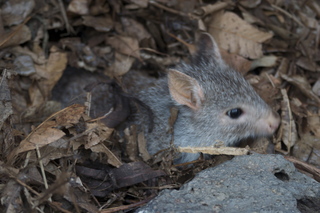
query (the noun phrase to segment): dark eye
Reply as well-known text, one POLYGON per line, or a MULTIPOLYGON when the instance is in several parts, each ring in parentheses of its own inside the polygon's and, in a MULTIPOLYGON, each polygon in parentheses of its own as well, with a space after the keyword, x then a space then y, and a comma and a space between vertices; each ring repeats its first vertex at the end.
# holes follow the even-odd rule
POLYGON ((243 113, 242 109, 238 108, 233 108, 235 109, 232 109, 226 112, 226 115, 233 119, 235 119, 239 118, 242 114, 243 113))

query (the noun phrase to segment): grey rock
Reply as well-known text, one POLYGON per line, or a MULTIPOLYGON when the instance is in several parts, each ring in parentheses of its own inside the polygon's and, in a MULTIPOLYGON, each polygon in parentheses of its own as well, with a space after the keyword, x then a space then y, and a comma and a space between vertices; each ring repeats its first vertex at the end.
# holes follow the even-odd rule
POLYGON ((297 207, 298 200, 314 198, 320 199, 320 184, 313 179, 297 171, 292 163, 286 160, 280 155, 265 155, 255 154, 250 156, 239 156, 216 167, 207 169, 197 174, 193 180, 186 184, 178 190, 164 190, 153 200, 143 207, 136 211, 140 213, 155 212, 216 212, 300 212, 297 207))

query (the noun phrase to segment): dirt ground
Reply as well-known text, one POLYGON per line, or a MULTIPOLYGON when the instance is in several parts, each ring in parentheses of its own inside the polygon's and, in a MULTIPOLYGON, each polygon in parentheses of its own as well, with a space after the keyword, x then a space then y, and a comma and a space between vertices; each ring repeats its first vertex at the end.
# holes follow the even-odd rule
POLYGON ((131 211, 148 202, 163 189, 178 188, 200 171, 230 159, 237 151, 230 155, 217 156, 209 160, 199 159, 191 165, 173 165, 174 149, 166 150, 153 157, 147 151, 143 134, 134 126, 127 127, 123 125, 130 117, 131 105, 144 105, 129 95, 152 84, 153 80, 164 76, 167 69, 188 58, 195 50, 195 42, 200 32, 207 32, 212 35, 218 44, 223 58, 230 66, 241 72, 263 98, 281 116, 281 124, 273 138, 250 142, 251 150, 261 153, 278 153, 286 156, 304 173, 320 182, 320 50, 320 2, 311 0, 237 0, 208 1, 200 0, 48 0, 8 0, 0 2, 1 25, 0 44, 0 175, 1 201, 0 208, 2 212, 104 212, 131 211), (131 78, 142 83, 129 92, 131 78))

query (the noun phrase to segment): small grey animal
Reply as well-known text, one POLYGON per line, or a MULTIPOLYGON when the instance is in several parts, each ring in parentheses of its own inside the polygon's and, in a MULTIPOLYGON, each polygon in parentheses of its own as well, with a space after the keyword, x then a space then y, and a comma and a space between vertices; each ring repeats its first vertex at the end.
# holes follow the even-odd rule
MULTIPOLYGON (((209 34, 204 33, 199 36, 196 54, 192 56, 190 64, 182 63, 173 69, 169 69, 167 77, 158 81, 155 86, 139 92, 138 98, 150 107, 154 114, 154 127, 152 132, 148 134, 146 122, 147 118, 143 111, 138 116, 140 125, 144 126, 148 147, 148 151, 153 154, 170 146, 171 135, 168 132, 168 122, 170 115, 170 109, 175 106, 179 111, 178 116, 174 125, 173 137, 174 145, 182 147, 201 147, 212 146, 222 141, 227 146, 235 146, 242 140, 251 137, 262 137, 272 135, 279 126, 279 117, 259 96, 248 82, 244 78, 241 74, 228 66, 221 57, 217 44, 209 34)), ((183 154, 177 162, 188 162, 196 159, 200 155, 190 154, 183 154)))

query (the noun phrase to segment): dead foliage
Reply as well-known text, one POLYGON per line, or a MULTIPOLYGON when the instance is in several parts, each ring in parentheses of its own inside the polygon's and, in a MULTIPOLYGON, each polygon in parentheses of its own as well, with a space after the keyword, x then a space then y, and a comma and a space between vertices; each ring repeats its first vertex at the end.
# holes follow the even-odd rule
MULTIPOLYGON (((227 63, 242 72, 259 93, 282 116, 281 126, 273 140, 276 152, 296 157, 294 161, 299 168, 314 175, 319 181, 320 143, 320 68, 319 63, 320 25, 320 5, 318 1, 302 1, 268 0, 256 1, 244 0, 238 1, 224 0, 220 1, 118 0, 10 0, 1 2, 0 43, 0 141, 1 212, 110 212, 131 210, 145 204, 162 189, 179 187, 196 173, 209 166, 216 165, 229 158, 225 156, 211 160, 199 160, 192 165, 173 165, 175 150, 165 150, 152 157, 147 151, 144 135, 134 126, 125 129, 123 122, 129 120, 133 110, 144 108, 147 112, 149 129, 152 130, 152 113, 146 105, 134 97, 133 93, 151 85, 154 77, 164 76, 167 67, 174 65, 195 51, 194 43, 196 34, 201 31, 209 32, 216 40, 227 63), (136 70, 127 84, 123 84, 123 76, 130 70, 136 70), (133 88, 129 82, 142 82, 133 88)), ((263 153, 267 152, 267 140, 260 140, 253 149, 263 153)), ((170 121, 171 127, 175 121, 170 121)))

